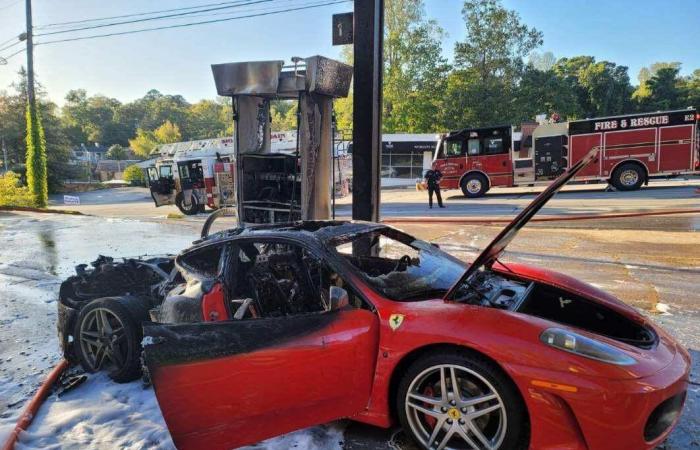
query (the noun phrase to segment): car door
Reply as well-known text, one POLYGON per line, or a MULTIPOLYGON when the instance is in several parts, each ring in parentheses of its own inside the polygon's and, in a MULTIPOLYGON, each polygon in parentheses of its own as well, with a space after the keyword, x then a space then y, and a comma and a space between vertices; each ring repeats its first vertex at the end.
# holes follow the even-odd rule
POLYGON ((191 324, 144 324, 144 359, 162 412, 176 446, 181 449, 196 448, 227 449, 253 443, 277 435, 359 413, 366 408, 370 393, 378 349, 378 318, 371 310, 349 306, 336 310, 272 317, 191 324))

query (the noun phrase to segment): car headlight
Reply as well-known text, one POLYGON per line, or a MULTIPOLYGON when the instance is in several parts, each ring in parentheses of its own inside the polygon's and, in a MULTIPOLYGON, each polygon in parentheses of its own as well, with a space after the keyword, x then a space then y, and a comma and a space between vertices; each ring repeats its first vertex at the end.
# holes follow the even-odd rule
POLYGON ((636 363, 636 360, 615 347, 568 330, 557 328, 549 328, 541 334, 540 339, 543 343, 556 348, 588 358, 616 365, 631 365, 636 363))

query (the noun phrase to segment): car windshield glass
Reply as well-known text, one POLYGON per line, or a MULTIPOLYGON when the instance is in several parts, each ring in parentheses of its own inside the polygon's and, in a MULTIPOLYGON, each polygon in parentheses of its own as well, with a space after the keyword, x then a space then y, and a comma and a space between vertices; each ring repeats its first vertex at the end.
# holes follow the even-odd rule
POLYGON ((412 301, 436 298, 442 298, 465 271, 463 263, 427 242, 416 239, 395 230, 388 229, 365 233, 347 240, 334 243, 333 248, 338 254, 346 259, 356 268, 371 287, 382 295, 390 299, 400 301, 412 301))

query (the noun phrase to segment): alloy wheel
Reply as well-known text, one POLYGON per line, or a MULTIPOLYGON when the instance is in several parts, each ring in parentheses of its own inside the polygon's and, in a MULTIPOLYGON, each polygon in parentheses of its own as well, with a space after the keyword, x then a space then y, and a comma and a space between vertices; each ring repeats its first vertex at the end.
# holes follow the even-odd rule
POLYGON ((413 433, 425 448, 443 450, 441 449, 497 450, 505 438, 507 427, 506 412, 502 398, 490 382, 473 370, 457 365, 444 364, 430 367, 419 374, 411 383, 405 401, 406 416, 413 433))
POLYGON ((95 308, 87 314, 80 325, 80 331, 79 338, 82 351, 90 370, 97 371, 105 368, 111 365, 120 368, 125 364, 128 354, 128 348, 124 325, 117 315, 106 308, 95 308))

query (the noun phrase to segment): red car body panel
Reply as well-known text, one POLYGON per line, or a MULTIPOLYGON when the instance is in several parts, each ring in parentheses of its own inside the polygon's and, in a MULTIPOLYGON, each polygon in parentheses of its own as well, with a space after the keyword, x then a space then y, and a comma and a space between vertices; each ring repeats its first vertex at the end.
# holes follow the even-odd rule
POLYGON ((284 343, 252 352, 194 362, 156 366, 151 375, 158 401, 174 442, 179 449, 228 449, 257 442, 268 437, 355 414, 366 406, 369 396, 376 356, 378 325, 376 316, 367 310, 346 310, 336 312, 337 316, 324 327, 310 334, 299 336, 284 343))

